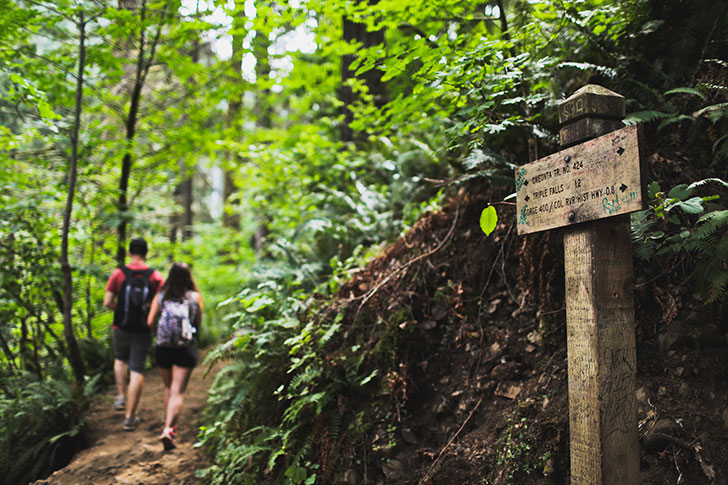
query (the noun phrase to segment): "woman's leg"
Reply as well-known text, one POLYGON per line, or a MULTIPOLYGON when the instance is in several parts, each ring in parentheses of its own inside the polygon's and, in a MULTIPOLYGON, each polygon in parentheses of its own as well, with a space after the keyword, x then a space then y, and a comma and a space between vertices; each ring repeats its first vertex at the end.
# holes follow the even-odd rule
POLYGON ((172 368, 166 368, 158 367, 159 372, 165 387, 164 392, 164 402, 163 407, 165 414, 165 420, 170 394, 170 389, 172 381, 172 368))
POLYGON ((174 365, 171 370, 171 384, 169 387, 169 397, 165 396, 166 413, 165 424, 165 431, 172 428, 176 425, 177 421, 183 402, 183 395, 189 381, 193 368, 189 367, 182 367, 174 365))

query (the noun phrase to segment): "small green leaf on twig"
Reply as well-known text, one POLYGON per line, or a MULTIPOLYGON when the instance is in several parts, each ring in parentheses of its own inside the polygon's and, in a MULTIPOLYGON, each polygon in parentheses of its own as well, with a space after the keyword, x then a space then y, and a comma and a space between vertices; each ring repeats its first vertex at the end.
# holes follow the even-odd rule
POLYGON ((480 226, 484 233, 488 236, 492 233, 496 226, 498 219, 495 207, 489 206, 482 211, 480 219, 480 226))

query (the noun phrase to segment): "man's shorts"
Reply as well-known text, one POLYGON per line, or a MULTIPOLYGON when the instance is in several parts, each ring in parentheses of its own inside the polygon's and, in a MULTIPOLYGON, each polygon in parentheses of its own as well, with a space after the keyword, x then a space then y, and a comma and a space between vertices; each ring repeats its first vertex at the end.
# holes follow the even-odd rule
POLYGON ((129 332, 114 327, 113 332, 113 347, 115 359, 127 362, 130 370, 143 374, 145 367, 147 353, 152 341, 152 337, 151 332, 129 332))
POLYGON ((173 365, 178 367, 193 368, 197 365, 197 351, 195 345, 192 345, 180 348, 173 348, 157 346, 155 350, 155 359, 158 367, 165 369, 170 369, 173 365))

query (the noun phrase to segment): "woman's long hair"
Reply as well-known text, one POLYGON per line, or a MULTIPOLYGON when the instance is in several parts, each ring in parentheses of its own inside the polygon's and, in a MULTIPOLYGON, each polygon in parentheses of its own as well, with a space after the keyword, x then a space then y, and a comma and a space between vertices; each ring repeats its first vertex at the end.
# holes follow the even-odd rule
POLYGON ((197 287, 193 279, 188 265, 184 263, 173 263, 168 276, 162 288, 164 295, 162 300, 182 300, 188 291, 197 291, 197 287))

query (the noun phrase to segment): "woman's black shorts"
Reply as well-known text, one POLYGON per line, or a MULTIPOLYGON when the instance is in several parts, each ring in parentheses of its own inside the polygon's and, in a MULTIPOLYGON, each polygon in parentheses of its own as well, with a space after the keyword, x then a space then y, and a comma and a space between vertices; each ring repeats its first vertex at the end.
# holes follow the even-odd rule
POLYGON ((164 347, 156 346, 155 351, 155 358, 158 367, 168 369, 173 366, 192 368, 197 365, 197 352, 196 347, 193 345, 188 347, 176 348, 164 347))

